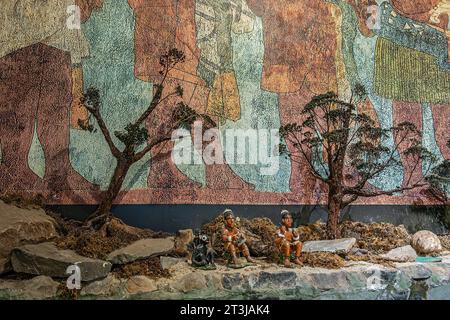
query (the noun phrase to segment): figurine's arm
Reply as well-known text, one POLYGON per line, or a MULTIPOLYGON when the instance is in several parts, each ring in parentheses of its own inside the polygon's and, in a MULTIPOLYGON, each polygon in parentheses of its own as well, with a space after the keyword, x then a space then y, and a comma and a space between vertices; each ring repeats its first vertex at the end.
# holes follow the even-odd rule
POLYGON ((223 242, 232 242, 233 238, 229 233, 228 230, 224 229, 222 233, 222 238, 223 242))
POLYGON ((295 242, 299 241, 300 237, 299 239, 299 235, 296 229, 293 229, 293 241, 295 242))
POLYGON ((277 237, 281 238, 285 238, 285 234, 286 230, 284 226, 280 227, 277 231, 276 236, 277 234, 277 237))

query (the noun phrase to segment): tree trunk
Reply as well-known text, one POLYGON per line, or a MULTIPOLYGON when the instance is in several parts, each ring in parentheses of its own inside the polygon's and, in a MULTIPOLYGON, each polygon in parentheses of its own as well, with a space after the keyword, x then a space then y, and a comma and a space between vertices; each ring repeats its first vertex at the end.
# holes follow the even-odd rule
POLYGON ((335 239, 340 238, 340 233, 338 227, 340 215, 340 202, 334 195, 330 195, 329 197, 328 206, 328 216, 326 229, 327 233, 327 238, 331 240, 335 239))
POLYGON ((132 163, 128 161, 124 160, 118 160, 114 173, 112 177, 107 191, 104 193, 102 201, 99 206, 96 210, 91 217, 92 218, 98 217, 104 215, 109 215, 113 204, 119 193, 121 189, 126 176, 132 163))

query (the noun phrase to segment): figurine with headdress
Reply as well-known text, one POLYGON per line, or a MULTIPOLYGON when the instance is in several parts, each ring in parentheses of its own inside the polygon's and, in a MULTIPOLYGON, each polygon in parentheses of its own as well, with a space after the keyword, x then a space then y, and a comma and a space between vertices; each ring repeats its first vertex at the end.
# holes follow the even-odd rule
POLYGON ((239 265, 237 254, 240 251, 249 263, 255 263, 256 261, 251 258, 249 250, 246 244, 246 240, 242 232, 236 227, 235 222, 235 217, 233 211, 230 209, 226 209, 223 213, 224 225, 225 225, 222 231, 222 240, 224 244, 224 248, 225 252, 229 254, 231 258, 232 265, 237 266, 239 265))
POLYGON ((301 265, 300 257, 302 248, 302 243, 299 239, 299 235, 296 230, 292 228, 293 222, 293 218, 290 212, 284 209, 281 213, 281 225, 279 229, 277 229, 275 243, 282 257, 283 262, 285 267, 292 267, 291 260, 293 260, 294 264, 301 265))

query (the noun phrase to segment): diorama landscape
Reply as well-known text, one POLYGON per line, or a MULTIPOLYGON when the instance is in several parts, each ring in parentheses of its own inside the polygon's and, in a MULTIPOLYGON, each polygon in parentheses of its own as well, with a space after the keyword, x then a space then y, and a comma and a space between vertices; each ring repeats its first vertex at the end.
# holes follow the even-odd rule
POLYGON ((117 299, 175 300, 194 299, 265 299, 450 300, 450 16, 450 0, 107 0, 11 0, 3 4, 0 35, 0 299, 64 300, 117 299), (167 232, 170 221, 155 205, 170 207, 181 225, 190 211, 206 205, 214 212, 173 232, 167 232), (122 208, 121 217, 129 215, 140 206, 139 224, 118 217, 116 209, 122 208), (270 216, 254 211, 261 207, 276 208, 270 216), (148 223, 156 216, 165 223, 148 223), (348 215, 348 211, 358 207, 358 214, 348 215), (316 210, 326 213, 317 219, 316 210))

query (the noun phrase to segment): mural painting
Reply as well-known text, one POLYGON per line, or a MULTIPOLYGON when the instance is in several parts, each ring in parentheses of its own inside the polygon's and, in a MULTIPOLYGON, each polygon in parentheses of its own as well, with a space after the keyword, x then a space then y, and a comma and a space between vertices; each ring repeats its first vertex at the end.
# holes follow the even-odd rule
MULTIPOLYGON (((293 121, 302 122, 301 107, 317 94, 334 91, 347 98, 356 84, 363 84, 369 95, 362 111, 371 115, 380 127, 387 128, 405 121, 414 122, 423 132, 423 142, 437 157, 449 159, 450 149, 445 143, 450 139, 450 0, 289 0, 51 0, 43 2, 31 0, 10 0, 3 5, 0 35, 0 192, 41 193, 50 204, 79 204, 96 203, 100 192, 109 184, 114 161, 100 132, 85 130, 88 124, 97 125, 80 103, 82 92, 93 86, 100 90, 103 116, 111 131, 122 129, 145 109, 151 101, 153 84, 159 80, 159 56, 174 46, 185 53, 187 59, 170 73, 166 90, 173 90, 180 84, 184 90, 183 100, 195 110, 210 116, 217 124, 216 134, 202 137, 202 130, 194 127, 190 134, 165 144, 133 166, 126 180, 119 202, 139 204, 167 203, 212 204, 313 204, 322 200, 322 186, 308 172, 307 164, 297 164, 276 155, 279 138, 275 134, 280 126, 293 121), (174 151, 189 150, 190 163, 173 162, 174 151), (203 154, 211 152, 212 144, 217 162, 208 161, 203 154), (234 141, 238 135, 247 137, 248 141, 234 141), (250 143, 255 136, 259 144, 250 143)), ((400 185, 411 170, 420 177, 422 168, 410 168, 407 158, 399 157, 399 165, 369 182, 378 189, 391 189, 400 185)), ((164 123, 178 101, 167 99, 145 124, 151 137, 158 123, 164 123)), ((360 200, 367 204, 412 204, 417 195, 410 193, 360 200)), ((383 142, 393 147, 395 141, 392 135, 383 142)))

